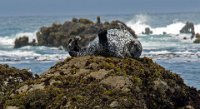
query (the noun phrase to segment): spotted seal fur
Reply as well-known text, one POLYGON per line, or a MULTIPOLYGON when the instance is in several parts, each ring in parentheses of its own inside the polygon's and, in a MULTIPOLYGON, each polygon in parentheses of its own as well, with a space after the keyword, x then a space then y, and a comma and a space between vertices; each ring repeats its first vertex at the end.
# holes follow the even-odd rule
POLYGON ((83 47, 79 46, 78 42, 79 43, 82 39, 78 36, 73 39, 69 40, 68 49, 70 56, 76 56, 95 55, 110 56, 123 58, 127 57, 131 57, 136 58, 140 57, 140 56, 142 52, 142 46, 140 42, 135 38, 132 35, 128 30, 120 29, 108 29, 110 30, 105 30, 99 33, 95 39, 90 42, 87 46, 83 47))

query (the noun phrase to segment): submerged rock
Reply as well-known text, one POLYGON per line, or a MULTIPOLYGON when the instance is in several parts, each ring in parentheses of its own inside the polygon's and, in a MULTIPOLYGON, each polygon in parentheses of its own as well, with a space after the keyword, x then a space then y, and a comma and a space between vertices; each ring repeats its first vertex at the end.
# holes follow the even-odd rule
POLYGON ((20 48, 21 47, 30 45, 31 46, 35 46, 36 45, 36 41, 34 38, 33 41, 29 43, 29 37, 27 36, 24 36, 20 37, 16 39, 15 40, 14 44, 15 42, 14 47, 15 48, 20 48))
POLYGON ((193 43, 200 43, 200 34, 198 32, 195 36, 196 38, 193 43))
POLYGON ((180 30, 180 33, 183 33, 192 34, 191 38, 194 38, 195 34, 194 25, 192 22, 186 22, 185 26, 180 30))
POLYGON ((153 34, 153 30, 152 32, 149 27, 146 27, 145 30, 146 31, 142 33, 144 34, 148 34, 146 35, 153 34))
POLYGON ((185 26, 180 30, 180 33, 195 33, 194 28, 194 24, 191 22, 186 22, 185 26))
POLYGON ((163 109, 186 108, 193 107, 191 108, 200 109, 200 98, 199 93, 196 89, 186 86, 183 81, 178 75, 166 70, 158 64, 154 63, 151 59, 145 58, 138 59, 126 58, 121 59, 112 57, 90 56, 85 56, 83 57, 77 57, 67 58, 65 61, 57 63, 56 65, 52 67, 45 73, 41 75, 36 79, 24 82, 15 88, 14 87, 11 94, 10 92, 10 97, 4 99, 4 107, 12 106, 22 108, 91 108, 128 108, 151 109, 163 109), (41 88, 31 89, 26 87, 37 86, 39 85, 43 87, 41 88), (19 93, 18 94, 18 89, 27 89, 19 93))
POLYGON ((166 35, 167 33, 168 32, 163 32, 163 35, 166 35))
POLYGON ((24 36, 20 37, 15 40, 15 44, 14 48, 20 48, 20 47, 29 45, 29 41, 28 43, 29 39, 28 36, 24 36))

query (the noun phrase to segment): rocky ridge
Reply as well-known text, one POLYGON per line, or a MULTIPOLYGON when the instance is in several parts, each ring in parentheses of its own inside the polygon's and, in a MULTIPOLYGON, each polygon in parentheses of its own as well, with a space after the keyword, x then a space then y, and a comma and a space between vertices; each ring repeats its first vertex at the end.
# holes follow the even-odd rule
POLYGON ((20 83, 23 83, 25 81, 30 80, 34 78, 32 74, 28 71, 24 69, 22 70, 17 69, 13 67, 9 67, 8 65, 0 65, 0 109, 1 109, 1 105, 5 102, 4 100, 10 97, 8 95, 12 94, 10 92, 14 91, 20 83))
POLYGON ((116 20, 109 22, 101 22, 100 17, 97 17, 97 21, 95 22, 92 21, 88 19, 83 18, 77 19, 78 18, 74 18, 70 21, 63 22, 65 23, 63 24, 53 23, 51 26, 47 27, 41 27, 39 31, 36 33, 37 39, 36 39, 29 44, 27 40, 28 40, 28 36, 16 39, 15 42, 15 48, 19 48, 24 46, 31 45, 33 42, 34 44, 33 45, 41 46, 54 47, 58 47, 63 46, 65 49, 67 45, 70 38, 74 38, 75 36, 79 36, 84 39, 85 39, 86 43, 98 35, 99 32, 103 30, 114 29, 118 29, 123 28, 127 29, 135 38, 138 36, 136 36, 134 31, 124 23, 120 21, 116 20))
POLYGON ((51 67, 48 71, 33 79, 30 79, 19 84, 7 91, 7 97, 4 97, 3 102, 4 108, 9 107, 22 108, 40 109, 49 108, 62 108, 60 109, 69 108, 125 108, 148 109, 171 109, 178 108, 183 109, 187 108, 192 109, 200 109, 200 99, 199 92, 194 88, 186 86, 180 76, 169 71, 165 69, 159 65, 155 63, 150 59, 145 57, 140 59, 124 58, 125 59, 111 57, 93 56, 85 56, 83 57, 76 57, 68 58, 62 62, 57 63, 55 66, 51 67))

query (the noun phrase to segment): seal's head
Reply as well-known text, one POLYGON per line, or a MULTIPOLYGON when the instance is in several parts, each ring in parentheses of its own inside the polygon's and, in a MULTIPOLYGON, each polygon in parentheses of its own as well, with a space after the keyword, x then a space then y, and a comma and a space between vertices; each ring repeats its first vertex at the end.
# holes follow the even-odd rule
POLYGON ((81 39, 81 37, 80 36, 76 36, 73 38, 69 39, 68 44, 67 46, 69 47, 67 47, 69 51, 79 51, 80 49, 79 45, 78 44, 81 39))
POLYGON ((76 53, 80 51, 81 49, 78 44, 78 43, 81 39, 81 37, 80 36, 76 36, 73 38, 69 39, 67 46, 67 49, 71 57, 72 56, 76 56, 76 53))
POLYGON ((131 42, 127 45, 129 46, 128 49, 131 56, 131 57, 138 58, 141 56, 142 52, 142 46, 140 42, 141 41, 135 40, 133 41, 129 41, 131 42))

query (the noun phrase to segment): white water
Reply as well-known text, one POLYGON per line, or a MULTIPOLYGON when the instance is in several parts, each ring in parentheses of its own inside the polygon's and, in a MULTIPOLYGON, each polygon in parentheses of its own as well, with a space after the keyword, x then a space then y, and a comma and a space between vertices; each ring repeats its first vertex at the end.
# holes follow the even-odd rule
MULTIPOLYGON (((133 19, 127 22, 126 24, 132 28, 135 32, 137 34, 142 34, 140 33, 144 32, 145 28, 147 27, 151 29, 152 30, 154 35, 159 35, 164 33, 162 32, 166 32, 168 34, 175 34, 173 35, 181 34, 179 32, 183 26, 184 26, 186 22, 176 21, 172 21, 174 22, 165 26, 159 27, 152 27, 149 25, 148 24, 149 21, 154 20, 149 17, 150 16, 144 15, 136 15, 133 19)), ((195 24, 194 27, 195 27, 195 31, 196 33, 200 33, 200 24, 195 24)))
POLYGON ((37 31, 33 32, 27 32, 19 33, 9 36, 0 36, 0 45, 7 45, 14 46, 14 43, 15 39, 20 37, 25 36, 29 37, 29 42, 30 42, 34 39, 36 39, 36 35, 37 31))
POLYGON ((14 43, 15 39, 24 36, 28 36, 29 38, 29 42, 30 42, 34 39, 36 39, 36 35, 37 31, 33 32, 25 32, 19 33, 9 36, 0 37, 0 47, 4 49, 0 49, 0 60, 3 61, 20 61, 29 60, 46 61, 51 61, 62 60, 69 56, 69 54, 63 50, 59 50, 59 48, 51 47, 38 46, 34 47, 30 46, 26 46, 21 48, 16 49, 12 48, 14 47, 14 43))

